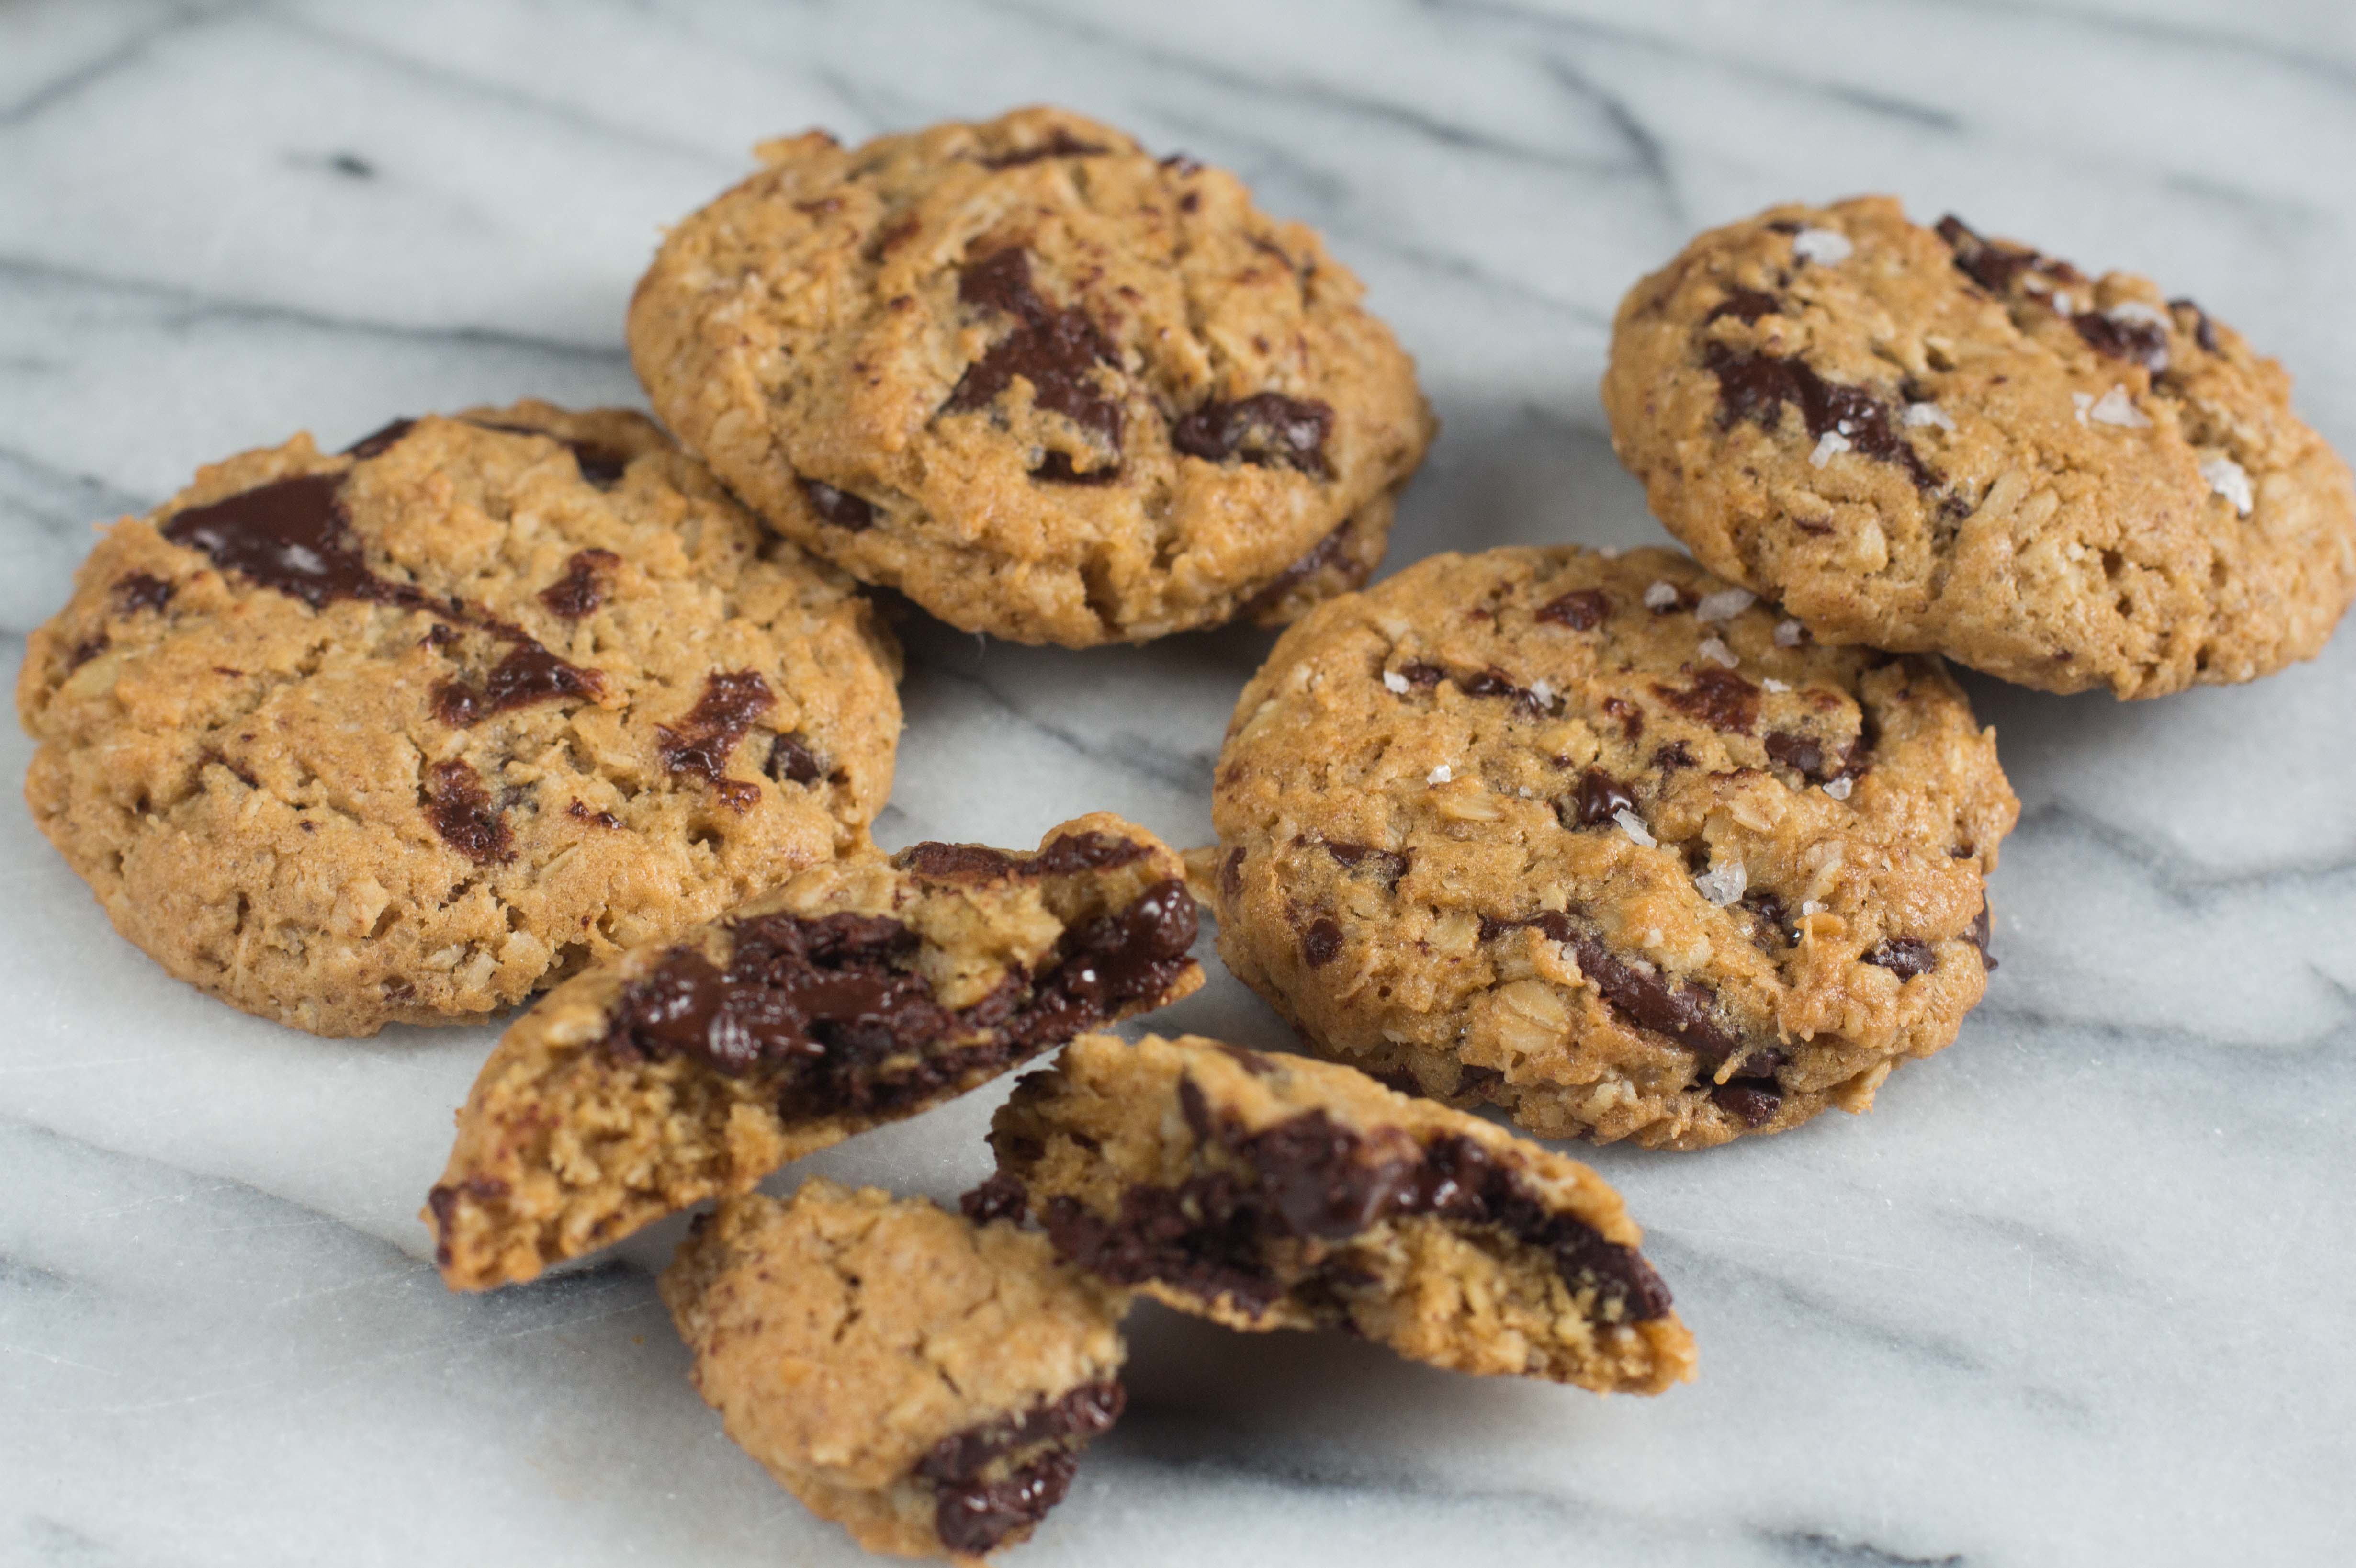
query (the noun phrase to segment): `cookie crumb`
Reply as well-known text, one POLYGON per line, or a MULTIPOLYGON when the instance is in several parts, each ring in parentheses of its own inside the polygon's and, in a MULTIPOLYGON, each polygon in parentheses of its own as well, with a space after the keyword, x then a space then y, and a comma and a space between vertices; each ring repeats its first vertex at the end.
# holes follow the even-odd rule
POLYGON ((1731 620, 1756 602, 1757 596, 1745 588, 1735 587, 1714 592, 1702 596, 1696 608, 1697 618, 1708 624, 1731 620))
POLYGON ((1649 848, 1657 847, 1657 841, 1650 832, 1644 821, 1633 810, 1622 808, 1613 812, 1613 819, 1631 841, 1642 847, 1649 848))
POLYGON ((1697 650, 1700 656, 1727 669, 1734 669, 1739 663, 1739 658, 1721 639, 1714 636, 1702 640, 1697 650))
POLYGON ((2201 457, 2199 464, 2200 472, 2215 494, 2227 499, 2234 508, 2238 515, 2248 517, 2254 509, 2254 490, 2247 472, 2233 458, 2221 455, 2201 457))
POLYGON ((1828 430, 1823 434, 1808 458, 1812 467, 1820 469, 1825 468, 1834 456, 1851 450, 1853 446, 1850 440, 1837 431, 1828 430))
POLYGON ((1793 249, 1795 258, 1824 265, 1835 265, 1847 259, 1854 248, 1847 237, 1837 231, 1819 228, 1807 228, 1801 231, 1793 240, 1793 249))

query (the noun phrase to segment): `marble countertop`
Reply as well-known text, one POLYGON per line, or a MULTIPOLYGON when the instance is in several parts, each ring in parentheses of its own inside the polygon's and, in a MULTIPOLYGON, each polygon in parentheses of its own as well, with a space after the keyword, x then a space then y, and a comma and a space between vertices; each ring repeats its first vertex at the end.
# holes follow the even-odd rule
MULTIPOLYGON (((1796 0, 1791 4, 1194 0, 1189 4, 465 0, 415 5, 52 3, 0 6, 0 612, 11 668, 102 521, 166 497, 198 464, 306 428, 337 446, 400 413, 519 397, 637 404, 620 317, 658 230, 741 175, 754 140, 821 124, 848 137, 1052 99, 1243 173, 1272 210, 1321 226, 1418 359, 1446 429, 1404 510, 1390 560, 1509 542, 1660 538, 1609 448, 1595 389, 1616 296, 1697 229, 1783 199, 1887 190, 2091 265, 2149 271, 2284 357, 2311 420, 2356 452, 2356 13, 2332 0, 1796 0)), ((1132 1410, 1018 1564, 1427 1562, 1731 1565, 2315 1563, 2347 1560, 2356 1444, 2356 632, 2316 662, 2259 683, 2130 705, 1968 682, 2025 807, 1994 884, 1999 972, 1953 1049, 1891 1079, 1876 1112, 1695 1156, 1599 1149, 1700 1342, 1701 1380, 1652 1402, 1448 1376, 1338 1337, 1237 1337, 1153 1309, 1133 1320, 1132 1410)), ((0 823, 0 1563, 826 1563, 858 1560, 722 1437, 651 1288, 676 1220, 597 1266, 486 1300, 444 1294, 415 1215, 490 1028, 323 1042, 241 1016, 174 983, 113 936, 96 905, 13 807, 0 823)), ((1210 767, 1232 698, 1269 642, 1243 630, 1085 654, 988 643, 916 622, 897 789, 877 834, 1025 843, 1065 816, 1111 808, 1185 843, 1206 841, 1210 767)), ((809 1162, 808 1168, 948 1197, 984 1168, 979 1135, 1003 1087, 809 1162)), ((1162 1022, 1281 1045, 1275 1017, 1225 975, 1162 1022)), ((0 771, 19 779, 29 746, 10 729, 0 771)))

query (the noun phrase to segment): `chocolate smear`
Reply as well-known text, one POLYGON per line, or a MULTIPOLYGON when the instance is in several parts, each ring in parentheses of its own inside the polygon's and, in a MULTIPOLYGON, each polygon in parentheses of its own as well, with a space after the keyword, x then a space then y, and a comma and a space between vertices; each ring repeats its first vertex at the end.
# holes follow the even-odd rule
POLYGON ((596 610, 604 601, 612 572, 620 565, 620 556, 604 549, 588 549, 575 553, 568 562, 565 575, 539 594, 540 602, 552 614, 563 619, 579 619, 596 610))
POLYGON ((803 478, 798 482, 806 497, 823 521, 851 532, 862 532, 873 526, 876 517, 876 510, 873 505, 859 496, 815 479, 803 478))
POLYGON ((462 759, 434 763, 427 768, 422 794, 425 812, 442 840, 480 866, 514 859, 511 833, 493 806, 477 772, 462 759))
POLYGON ((755 720, 775 705, 776 699, 765 679, 755 671, 711 672, 697 703, 676 726, 658 725, 659 755, 667 772, 700 777, 715 786, 723 782, 727 765, 734 749, 755 720))
POLYGON ((1610 615, 1611 606, 1608 596, 1601 588, 1570 591, 1541 607, 1534 616, 1537 621, 1562 625, 1578 631, 1591 630, 1610 615))
POLYGON ((1093 320, 1077 307, 1052 308, 1032 285, 1029 253, 1019 247, 1002 250, 963 269, 959 285, 959 302, 1014 317, 1016 328, 966 370, 944 407, 944 412, 968 412, 986 407, 1019 376, 1031 383, 1035 406, 1064 415, 1119 453, 1121 446, 1122 407, 1098 391, 1092 375, 1098 366, 1118 367, 1118 353, 1093 320))

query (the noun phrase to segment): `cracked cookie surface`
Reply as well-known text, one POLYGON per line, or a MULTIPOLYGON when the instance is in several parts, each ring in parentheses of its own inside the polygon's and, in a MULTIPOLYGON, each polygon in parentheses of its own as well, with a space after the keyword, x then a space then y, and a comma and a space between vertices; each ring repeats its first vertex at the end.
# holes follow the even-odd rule
POLYGON ((758 149, 767 166, 673 229, 633 299, 628 326, 634 363, 663 420, 778 530, 867 581, 894 587, 960 628, 1074 647, 1151 638, 1243 617, 1275 625, 1364 580, 1383 553, 1397 493, 1419 463, 1434 428, 1406 354, 1359 303, 1362 287, 1305 226, 1271 221, 1231 175, 1175 157, 1157 161, 1119 131, 1044 107, 843 147, 819 131, 758 149))
POLYGON ((1025 1077, 992 1124, 1000 1173, 965 1199, 970 1214, 1029 1214, 1042 1223, 1061 1257, 1111 1281, 1238 1329, 1344 1327, 1416 1359, 1466 1372, 1540 1377, 1603 1391, 1657 1392, 1693 1374, 1693 1345, 1615 1192, 1589 1168, 1460 1112, 1396 1093, 1345 1066, 1250 1051, 1198 1036, 1127 1042, 1097 1034, 1075 1039, 1051 1069, 1025 1077))
POLYGON ((1004 1222, 976 1224, 926 1201, 812 1179, 784 1202, 755 1194, 731 1198, 700 1219, 660 1282, 660 1292, 694 1358, 691 1380, 735 1441, 816 1514, 841 1524, 869 1551, 970 1561, 1023 1540, 1066 1492, 1081 1446, 1110 1427, 1122 1410, 1122 1293, 1056 1262, 1044 1239, 1004 1222))
POLYGON ((2061 693, 2106 686, 2120 697, 2154 697, 2200 682, 2244 682, 2318 653, 2356 591, 2356 506, 2346 465, 2291 410, 2288 375, 2198 306, 2127 273, 2091 278, 2063 262, 1977 234, 1952 216, 1932 230, 1910 223, 1895 199, 1867 197, 1819 209, 1791 204, 1703 235, 1622 301, 1602 392, 1619 455, 1645 484, 1654 512, 1712 570, 1774 596, 1826 640, 1944 655, 2021 684, 2061 693))
POLYGON ((1373 589, 1323 605, 1287 632, 1238 702, 1215 778, 1218 863, 1207 875, 1224 960, 1323 1053, 1456 1105, 1496 1104, 1537 1133, 1691 1148, 1797 1125, 1830 1105, 1863 1111, 1894 1063, 1944 1047, 1985 989, 1985 882, 2019 807, 1962 692, 1933 660, 1815 645, 1803 629, 1671 551, 1637 550, 1614 557, 1562 546, 1431 557, 1373 589))
POLYGON ((34 817, 127 937, 174 974, 245 1010, 323 1035, 368 1035, 388 1023, 473 1022, 585 965, 712 916, 792 872, 861 843, 889 788, 899 721, 897 645, 847 578, 764 532, 705 470, 637 414, 523 405, 396 423, 340 455, 319 454, 307 436, 215 464, 156 513, 112 526, 79 571, 72 601, 33 636, 16 693, 24 727, 39 742, 26 783, 34 817))
POLYGON ((437 1234, 437 1262, 453 1288, 479 1289, 522 1281, 706 1197, 745 1191, 770 1171, 867 1128, 913 1115, 972 1089, 1084 1030, 1162 1005, 1200 987, 1204 973, 1189 956, 1197 919, 1177 854, 1147 832, 1100 812, 1061 825, 1029 856, 966 844, 930 843, 819 865, 675 942, 650 943, 559 986, 507 1032, 481 1070, 460 1117, 451 1160, 423 1214, 437 1234))

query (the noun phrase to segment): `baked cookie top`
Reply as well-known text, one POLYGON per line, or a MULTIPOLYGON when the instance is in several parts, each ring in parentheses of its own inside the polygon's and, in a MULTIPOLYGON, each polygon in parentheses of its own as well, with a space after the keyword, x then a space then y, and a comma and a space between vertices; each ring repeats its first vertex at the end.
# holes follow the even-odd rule
POLYGON ((1080 1447, 1112 1425, 1125 1403, 1119 1375, 1125 1351, 1118 1328, 1126 1294, 1057 1263, 1044 1240, 1004 1223, 977 1225, 926 1201, 812 1179, 784 1202, 755 1194, 733 1198, 699 1219, 659 1286, 694 1359, 691 1380, 734 1440, 818 1515, 840 1522, 868 1550, 969 1562, 1025 1539, 1067 1490, 1080 1447))
POLYGON ((639 415, 527 404, 397 423, 340 455, 320 454, 306 435, 212 466, 157 512, 109 529, 79 572, 70 604, 33 635, 16 692, 21 720, 38 743, 26 784, 35 818, 128 938, 180 978, 248 1011, 323 1035, 368 1035, 388 1023, 468 1022, 634 944, 664 938, 859 842, 887 795, 899 723, 897 646, 846 578, 764 532, 704 469, 639 415))
POLYGON ((451 1160, 423 1216, 436 1230, 438 1265, 453 1288, 478 1289, 522 1281, 708 1197, 744 1191, 784 1163, 958 1096, 1085 1030, 1159 1006, 1198 989, 1204 973, 1189 954, 1198 927, 1179 857, 1152 834, 1106 812, 1054 829, 1033 855, 938 842, 821 864, 714 921, 596 966, 552 992, 509 1029, 488 1058, 460 1114, 451 1160))
POLYGON ((1096 1034, 1075 1039, 1051 1069, 1024 1078, 992 1123, 1001 1172, 966 1199, 969 1213, 1033 1216, 1067 1262, 1242 1330, 1343 1326, 1415 1359, 1470 1373, 1537 1376, 1603 1391, 1656 1392, 1693 1374, 1693 1345, 1615 1192, 1588 1167, 1461 1112, 1393 1092, 1349 1067, 1258 1053, 1199 1036, 1127 1042, 1096 1034))
POLYGON ((2066 263, 1977 234, 1951 216, 1932 230, 1911 224, 1894 199, 1863 198, 1822 208, 1789 204, 1703 235, 1622 301, 1602 392, 1619 455, 1645 483, 1654 510, 1709 569, 1774 596, 1825 640, 1944 655, 2014 682, 2056 693, 2105 686, 2123 698, 2247 681, 2318 653, 2356 590, 2356 501, 2346 465, 2291 411, 2289 377, 2198 306, 2127 273, 2089 278, 2066 263))
POLYGON ((1323 605, 1288 631, 1240 697, 1215 777, 1219 861, 1206 876, 1225 961, 1324 1052, 1457 1104, 1495 1103, 1534 1132, 1687 1148, 1794 1125, 1831 1104, 1861 1111, 1895 1061, 1944 1047, 1985 988, 1985 878, 2019 808, 1965 696, 1934 660, 1815 645, 1801 627, 1667 550, 1604 554, 1563 546, 1430 557, 1373 589, 1323 605))
POLYGON ((893 586, 963 629, 1076 647, 1157 637, 1246 615, 1274 622, 1364 579, 1383 553, 1393 494, 1417 467, 1434 428, 1405 352, 1359 302, 1363 288, 1309 228, 1269 220, 1234 177, 1179 156, 1157 160, 1124 134, 1059 110, 1034 107, 977 124, 949 124, 846 149, 819 131, 758 148, 765 168, 673 229, 632 300, 627 332, 636 367, 664 422, 778 530, 869 582, 893 586))

